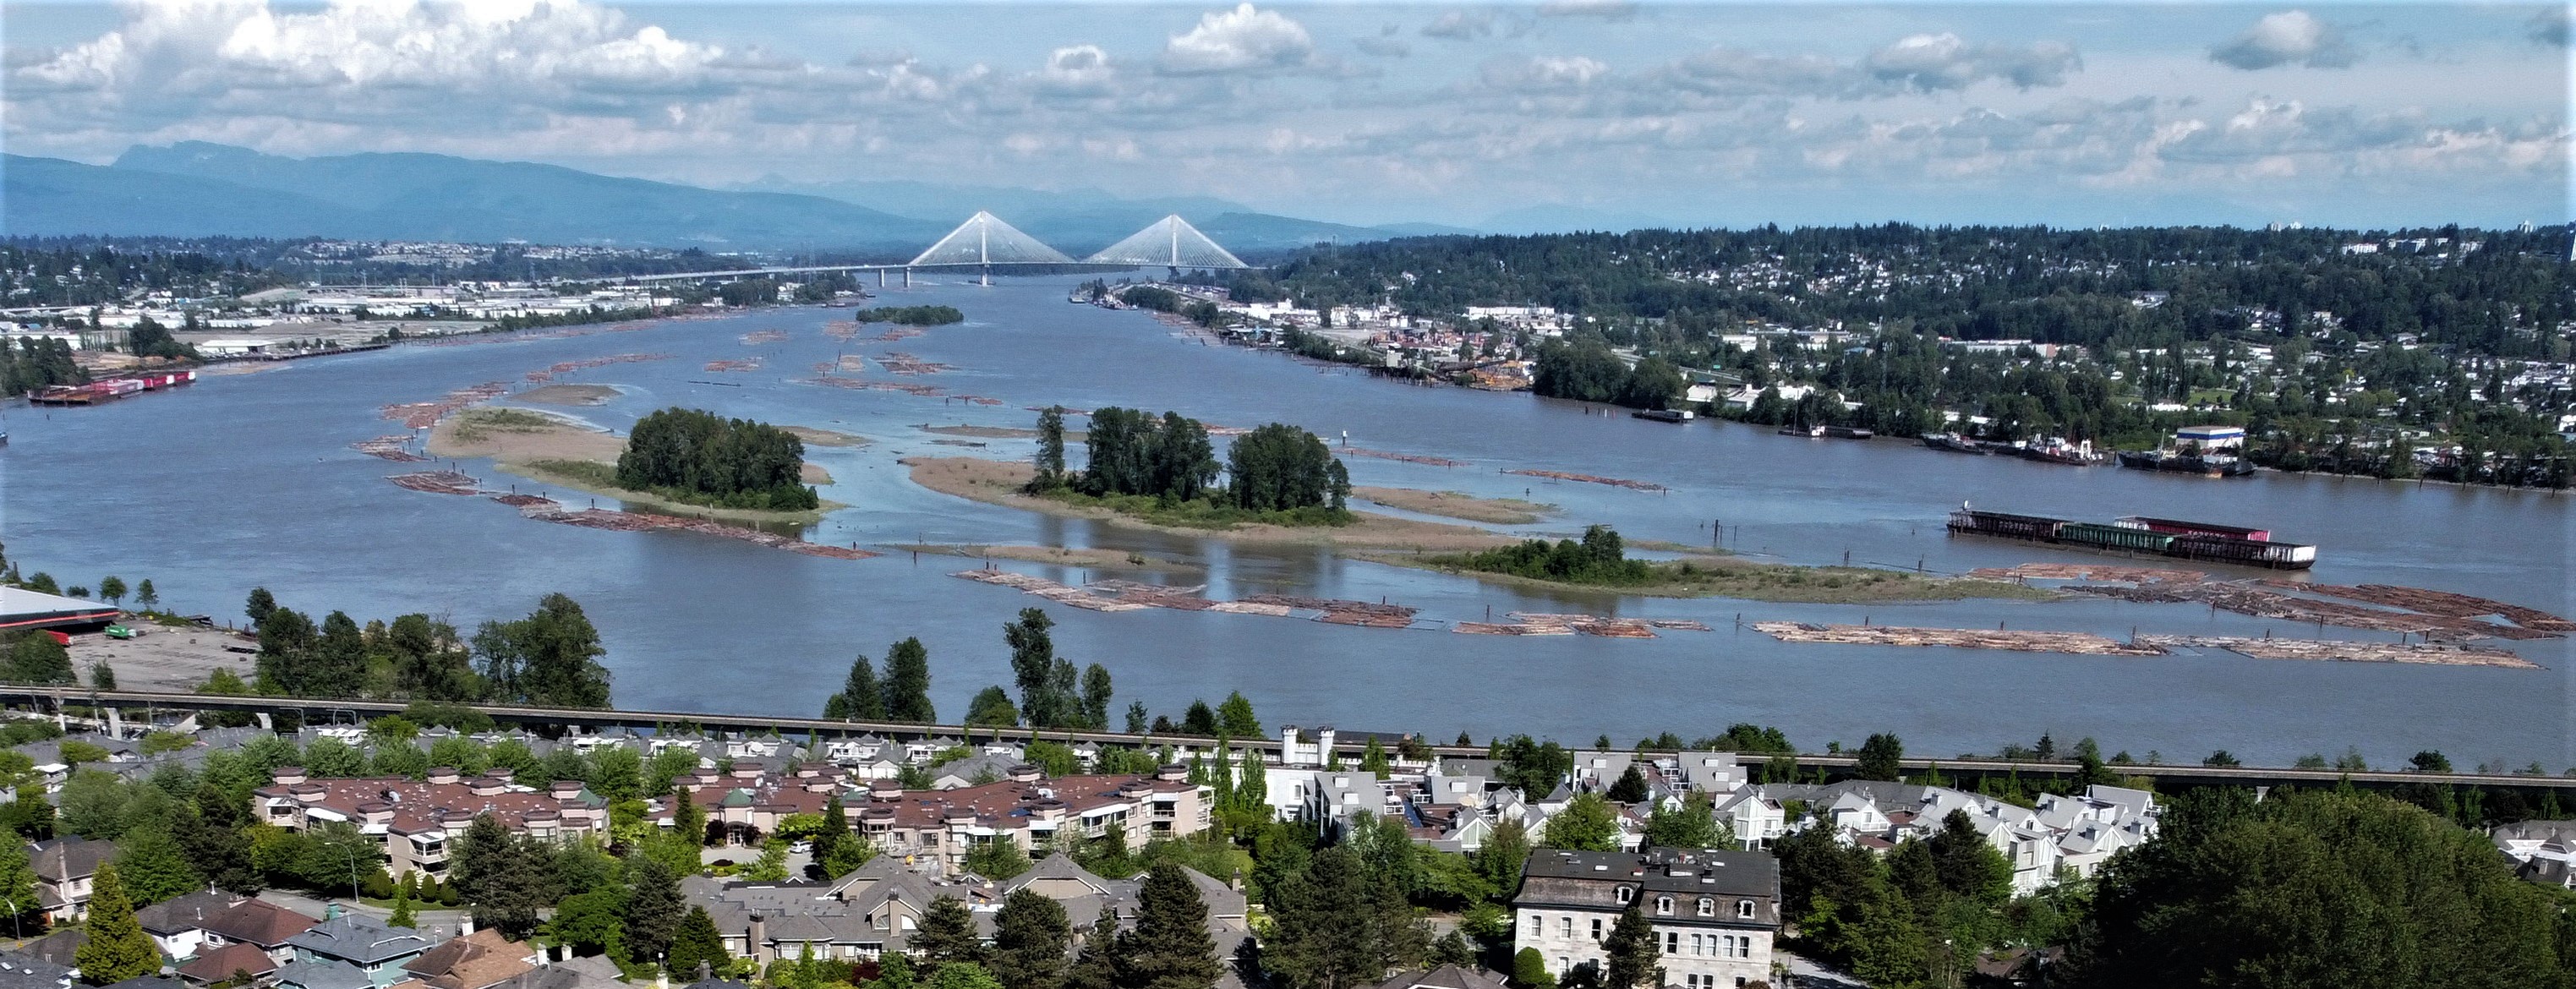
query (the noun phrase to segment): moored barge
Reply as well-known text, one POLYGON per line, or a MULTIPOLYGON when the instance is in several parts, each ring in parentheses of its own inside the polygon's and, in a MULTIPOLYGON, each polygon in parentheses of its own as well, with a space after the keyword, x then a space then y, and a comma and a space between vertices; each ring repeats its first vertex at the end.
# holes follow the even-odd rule
POLYGON ((1951 533, 2023 540, 2102 552, 2136 555, 2150 555, 2288 570, 2305 570, 2315 565, 2316 547, 2271 539, 2269 530, 2139 516, 2123 517, 2108 525, 2047 517, 1975 510, 1965 504, 1949 516, 1948 528, 1951 533))

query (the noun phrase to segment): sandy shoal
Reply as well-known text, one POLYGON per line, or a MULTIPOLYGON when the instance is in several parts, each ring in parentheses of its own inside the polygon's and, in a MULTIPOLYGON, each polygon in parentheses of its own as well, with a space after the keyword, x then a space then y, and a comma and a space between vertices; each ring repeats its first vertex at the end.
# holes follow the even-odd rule
POLYGON ((1522 525, 1538 522, 1542 515, 1555 512, 1556 506, 1510 498, 1487 498, 1453 492, 1400 488, 1361 486, 1353 489, 1353 496, 1396 509, 1490 524, 1522 525))
POLYGON ((1409 549, 1430 552, 1476 551, 1515 542, 1504 535, 1470 527, 1397 518, 1368 512, 1354 512, 1359 520, 1347 526, 1294 527, 1263 524, 1244 524, 1221 530, 1162 525, 1139 520, 1105 508, 1080 506, 1022 494, 1017 490, 1035 474, 1029 464, 965 457, 913 457, 900 460, 914 482, 932 490, 978 501, 1063 517, 1094 519, 1135 528, 1240 543, 1327 545, 1346 548, 1409 549))
POLYGON ((1200 565, 1186 562, 1151 558, 1121 550, 1093 547, 1058 547, 1048 546, 927 543, 923 544, 890 544, 887 549, 981 559, 1004 559, 1079 567, 1090 569, 1160 571, 1201 569, 1200 565))
MULTIPOLYGON (((485 427, 469 430, 475 410, 470 409, 442 420, 433 428, 425 447, 432 456, 451 459, 490 459, 502 471, 525 478, 622 500, 670 514, 756 521, 815 521, 825 512, 847 506, 826 500, 816 512, 789 512, 717 508, 667 500, 651 494, 597 484, 542 468, 545 461, 583 461, 613 465, 626 446, 623 438, 548 413, 524 409, 512 410, 551 418, 553 425, 538 427, 485 427), (462 431, 475 433, 470 439, 460 435, 462 431)), ((802 465, 801 478, 807 484, 831 484, 834 480, 826 469, 810 462, 802 465)))
POLYGON ((511 396, 515 401, 564 406, 595 406, 604 404, 618 395, 618 390, 611 386, 592 384, 549 384, 511 396))

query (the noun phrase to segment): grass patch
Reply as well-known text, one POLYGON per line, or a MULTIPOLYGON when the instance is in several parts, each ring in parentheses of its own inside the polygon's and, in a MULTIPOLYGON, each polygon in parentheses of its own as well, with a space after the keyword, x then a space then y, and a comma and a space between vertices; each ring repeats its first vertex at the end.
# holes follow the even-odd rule
POLYGON ((526 464, 528 468, 563 477, 569 482, 601 488, 618 488, 615 466, 594 461, 561 459, 543 459, 531 461, 526 464))
POLYGON ((479 407, 460 412, 454 421, 453 432, 456 439, 466 442, 479 441, 492 432, 536 433, 567 426, 564 421, 538 413, 517 409, 493 407, 479 407))
POLYGON ((1283 511, 1257 512, 1221 505, 1209 500, 1168 501, 1145 495, 1112 495, 1096 496, 1060 489, 1032 494, 1076 507, 1101 508, 1153 524, 1187 528, 1222 530, 1245 524, 1266 524, 1287 527, 1340 527, 1358 520, 1349 510, 1316 506, 1283 511))

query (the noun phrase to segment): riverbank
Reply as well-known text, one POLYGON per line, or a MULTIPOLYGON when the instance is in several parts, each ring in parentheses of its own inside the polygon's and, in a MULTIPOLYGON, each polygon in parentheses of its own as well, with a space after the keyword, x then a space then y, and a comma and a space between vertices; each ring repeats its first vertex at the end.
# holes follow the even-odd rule
MULTIPOLYGON (((812 524, 829 511, 847 506, 826 500, 815 510, 795 512, 721 508, 693 504, 620 487, 614 483, 614 465, 626 442, 615 435, 551 413, 527 409, 474 407, 442 419, 432 428, 424 447, 431 456, 448 459, 488 459, 504 473, 618 500, 639 508, 671 515, 760 523, 812 524)), ((809 484, 830 484, 833 478, 821 466, 804 464, 802 478, 809 484)))
POLYGON ((1248 522, 1220 529, 1155 524, 1103 507, 1084 506, 1024 494, 1019 490, 1035 475, 1032 465, 965 457, 912 457, 897 461, 908 468, 913 482, 931 490, 976 501, 1062 517, 1091 519, 1145 530, 1251 544, 1327 545, 1347 549, 1377 549, 1459 553, 1512 544, 1510 537, 1473 527, 1405 519, 1369 512, 1353 512, 1355 521, 1341 526, 1287 526, 1248 522))
POLYGON ((1486 498, 1448 491, 1427 491, 1416 489, 1362 486, 1351 489, 1355 497, 1396 509, 1490 524, 1517 525, 1531 524, 1559 510, 1557 506, 1510 498, 1486 498))
POLYGON ((2048 600, 2061 596, 2054 592, 2007 581, 1923 576, 1870 568, 1816 567, 1760 563, 1733 557, 1697 556, 1653 566, 1660 579, 1652 583, 1618 586, 1578 584, 1468 569, 1448 555, 1371 552, 1350 554, 1366 561, 1467 577, 1505 587, 1563 593, 1680 598, 1722 597, 1778 603, 1855 604, 1954 601, 1972 599, 2048 600), (1681 573, 1678 563, 1690 563, 1690 574, 1681 573))

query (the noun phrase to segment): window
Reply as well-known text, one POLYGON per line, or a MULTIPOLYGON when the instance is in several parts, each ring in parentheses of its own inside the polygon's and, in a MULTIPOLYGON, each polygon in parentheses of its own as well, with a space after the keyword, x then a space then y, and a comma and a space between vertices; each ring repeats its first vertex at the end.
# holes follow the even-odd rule
POLYGON ((1680 933, 1667 931, 1664 935, 1664 954, 1677 956, 1680 952, 1680 933))
POLYGON ((1697 907, 1697 915, 1704 917, 1710 917, 1715 915, 1714 899, 1703 897, 1698 900, 1697 907))
POLYGON ((1696 956, 1704 954, 1703 935, 1694 932, 1690 937, 1690 954, 1696 956))
POLYGON ((1544 930, 1544 919, 1542 915, 1532 914, 1529 919, 1530 936, 1535 937, 1543 936, 1544 930))
POLYGON ((1737 917, 1744 919, 1751 919, 1755 917, 1755 901, 1748 900, 1740 900, 1737 906, 1737 917))
POLYGON ((1672 913, 1673 901, 1670 896, 1663 896, 1658 898, 1656 910, 1659 915, 1669 915, 1672 913))
POLYGON ((1590 920, 1590 934, 1591 938, 1597 941, 1603 937, 1603 919, 1596 917, 1590 920))
POLYGON ((1560 937, 1570 938, 1574 936, 1574 919, 1571 915, 1560 918, 1560 937))
POLYGON ((1627 887, 1624 886, 1617 888, 1615 895, 1616 902, 1622 905, 1629 903, 1633 897, 1633 891, 1627 887))

